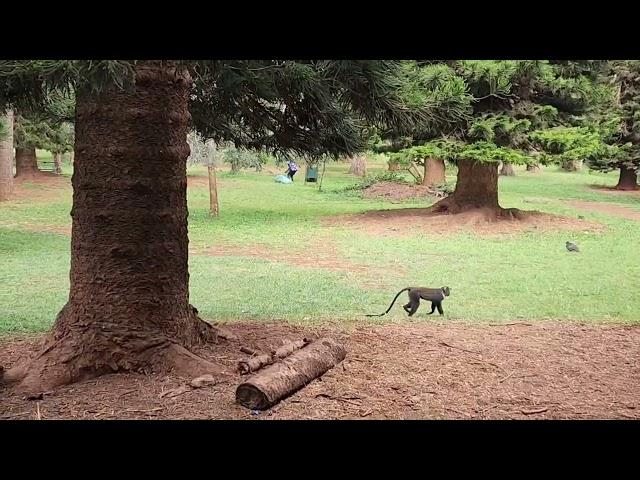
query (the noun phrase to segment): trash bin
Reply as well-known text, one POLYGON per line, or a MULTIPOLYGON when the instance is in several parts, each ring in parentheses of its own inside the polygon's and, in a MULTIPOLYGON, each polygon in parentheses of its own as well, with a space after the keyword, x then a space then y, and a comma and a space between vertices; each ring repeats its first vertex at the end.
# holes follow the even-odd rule
POLYGON ((318 167, 316 166, 307 166, 305 177, 305 182, 317 182, 318 174, 318 167))

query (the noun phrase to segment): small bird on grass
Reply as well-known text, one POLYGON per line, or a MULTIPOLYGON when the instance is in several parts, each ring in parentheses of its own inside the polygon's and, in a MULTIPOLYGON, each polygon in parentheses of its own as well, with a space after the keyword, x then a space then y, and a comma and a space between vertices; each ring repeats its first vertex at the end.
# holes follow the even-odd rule
POLYGON ((566 249, 571 252, 578 252, 580 251, 577 245, 567 241, 566 244, 566 249))

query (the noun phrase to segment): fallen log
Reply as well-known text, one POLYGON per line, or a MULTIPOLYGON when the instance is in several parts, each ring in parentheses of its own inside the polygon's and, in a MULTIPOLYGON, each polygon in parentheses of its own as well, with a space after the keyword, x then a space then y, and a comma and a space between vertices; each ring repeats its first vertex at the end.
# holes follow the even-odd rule
POLYGON ((276 360, 285 358, 295 351, 306 346, 310 341, 304 337, 304 339, 291 342, 282 346, 276 350, 272 350, 270 354, 261 354, 249 348, 243 347, 240 350, 244 353, 252 355, 250 358, 243 360, 238 363, 238 370, 242 375, 255 372, 260 369, 275 362, 276 360))
POLYGON ((238 363, 238 371, 242 374, 246 374, 254 372, 260 369, 265 366, 273 363, 273 359, 272 355, 268 354, 261 354, 246 359, 238 363))
POLYGON ((310 340, 304 338, 304 339, 291 342, 282 346, 276 350, 271 351, 272 356, 278 359, 282 359, 285 358, 294 352, 304 347, 310 343, 310 340))
POLYGON ((238 386, 236 392, 236 402, 250 409, 259 410, 266 409, 292 394, 323 374, 343 360, 347 354, 344 347, 331 338, 321 338, 294 353, 285 359, 266 368, 238 386))

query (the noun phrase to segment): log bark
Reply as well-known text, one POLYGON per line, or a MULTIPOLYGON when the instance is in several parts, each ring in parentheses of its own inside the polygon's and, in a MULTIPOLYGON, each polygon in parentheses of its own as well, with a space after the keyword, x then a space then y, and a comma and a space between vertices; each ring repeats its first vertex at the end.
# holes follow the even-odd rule
POLYGON ((273 350, 268 354, 260 354, 244 347, 240 350, 253 356, 238 363, 238 371, 242 374, 246 374, 254 372, 281 359, 285 358, 297 350, 301 349, 309 343, 308 339, 303 339, 288 343, 275 350, 273 350))
POLYGON ((250 409, 264 410, 268 408, 297 391, 332 368, 343 360, 347 354, 344 347, 331 338, 321 338, 283 360, 266 368, 238 386, 236 393, 236 402, 250 409))
POLYGON ((636 171, 625 166, 626 165, 620 165, 620 174, 618 183, 615 188, 619 190, 637 190, 640 188, 637 182, 637 176, 638 176, 636 171))
POLYGON ((255 372, 259 370, 264 367, 273 363, 273 356, 270 354, 260 354, 243 360, 238 363, 238 371, 242 374, 247 374, 255 372))

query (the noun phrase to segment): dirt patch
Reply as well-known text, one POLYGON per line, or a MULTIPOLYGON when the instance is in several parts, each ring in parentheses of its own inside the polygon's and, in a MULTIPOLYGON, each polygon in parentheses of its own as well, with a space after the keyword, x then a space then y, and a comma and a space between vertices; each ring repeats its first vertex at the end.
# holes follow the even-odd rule
POLYGON ((640 189, 636 190, 620 190, 613 187, 602 185, 597 185, 593 184, 595 185, 591 185, 591 188, 597 190, 605 192, 619 195, 623 196, 640 197, 640 189))
POLYGON ((524 219, 520 220, 510 219, 506 217, 498 217, 481 209, 469 211, 454 215, 430 213, 420 207, 393 210, 371 211, 359 214, 330 217, 323 220, 327 225, 339 225, 357 231, 380 236, 393 236, 414 235, 418 233, 433 235, 445 235, 453 233, 471 232, 485 236, 496 236, 527 232, 565 230, 599 231, 605 227, 595 222, 536 212, 526 212, 524 219))
MULTIPOLYGON (((352 277, 357 284, 363 286, 385 286, 381 283, 387 274, 387 269, 350 261, 341 256, 336 246, 328 239, 311 245, 304 251, 270 249, 266 247, 257 245, 247 246, 240 246, 228 244, 220 244, 201 250, 194 249, 191 253, 197 255, 204 255, 225 257, 226 256, 240 256, 260 258, 265 260, 274 261, 305 268, 317 268, 336 272, 345 273, 352 277)), ((395 271, 400 273, 404 271, 401 267, 394 267, 395 271)))
MULTIPOLYGON (((321 419, 359 418, 394 419, 472 418, 483 419, 640 419, 640 327, 618 326, 590 326, 574 323, 556 323, 501 325, 435 324, 419 319, 413 323, 379 326, 360 326, 351 331, 294 327, 281 324, 235 324, 230 328, 241 337, 239 342, 214 345, 198 351, 203 357, 232 366, 245 355, 239 352, 240 345, 263 350, 303 336, 330 335, 344 343, 348 351, 345 361, 314 382, 266 412, 253 413, 234 403, 235 388, 242 381, 240 376, 216 385, 191 391, 174 398, 161 398, 161 394, 184 383, 184 379, 169 375, 111 375, 61 388, 39 401, 28 401, 8 388, 0 389, 0 417, 22 419, 44 418, 49 419, 321 419)), ((14 339, 2 338, 0 342, 0 356, 6 368, 34 348, 36 338, 14 339)))
POLYGON ((71 181, 70 177, 46 172, 40 172, 37 176, 29 177, 20 177, 14 179, 14 197, 10 200, 20 203, 26 201, 33 202, 34 200, 43 201, 58 197, 63 194, 71 192, 70 185, 71 181))
POLYGON ((407 184, 392 182, 379 182, 368 187, 363 190, 363 198, 380 198, 391 201, 400 201, 417 198, 432 199, 436 199, 443 198, 445 195, 428 186, 407 184))
POLYGON ((617 204, 599 202, 581 201, 567 201, 567 203, 577 208, 589 211, 594 211, 636 221, 640 221, 640 210, 634 209, 633 208, 617 204))

